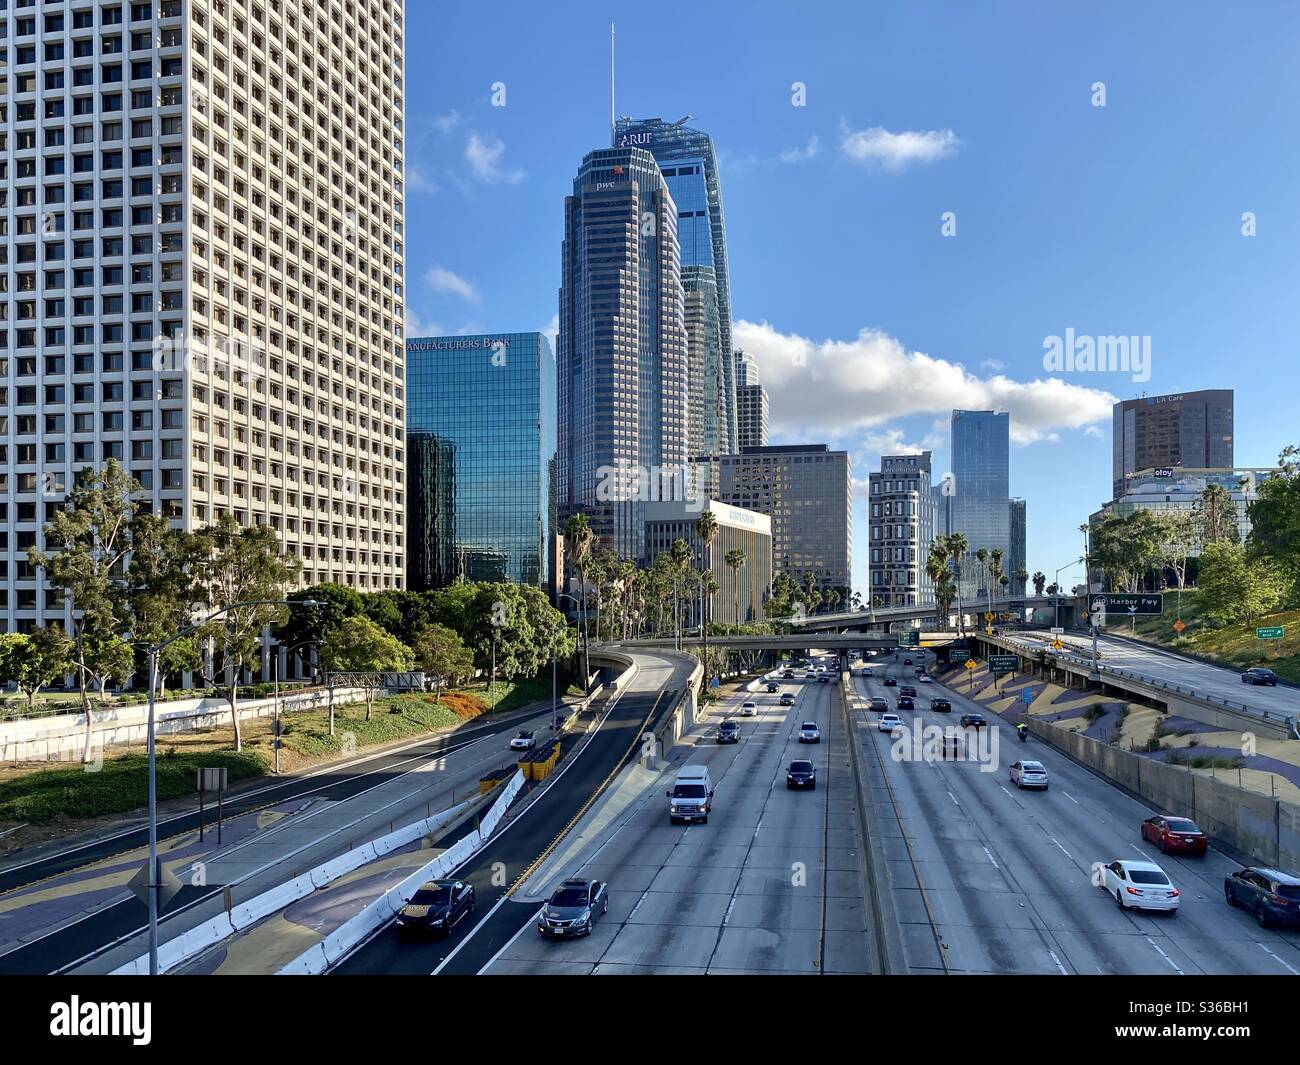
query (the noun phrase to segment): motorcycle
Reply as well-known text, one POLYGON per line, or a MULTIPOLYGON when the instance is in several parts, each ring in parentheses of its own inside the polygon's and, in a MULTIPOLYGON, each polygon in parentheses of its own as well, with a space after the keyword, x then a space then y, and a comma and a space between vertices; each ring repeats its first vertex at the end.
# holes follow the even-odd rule
POLYGON ((1026 742, 1027 736, 1027 726, 1022 724, 1017 726, 1017 732, 1020 742, 1026 742))

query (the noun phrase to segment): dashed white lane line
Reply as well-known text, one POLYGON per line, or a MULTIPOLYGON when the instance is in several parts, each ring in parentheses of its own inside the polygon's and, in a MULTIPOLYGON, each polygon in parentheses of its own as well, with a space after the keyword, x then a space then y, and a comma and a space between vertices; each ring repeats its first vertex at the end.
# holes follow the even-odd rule
POLYGON ((950 791, 948 791, 947 794, 954 804, 960 807, 960 802, 954 794, 950 791))
POLYGON ((723 925, 727 926, 736 901, 736 896, 733 894, 732 898, 729 904, 726 912, 724 916, 723 925))
POLYGON ((1049 950, 1049 954, 1055 964, 1056 964, 1062 975, 1069 975, 1068 971, 1054 951, 1049 950))
POLYGON ((1011 794, 1004 786, 1000 785, 999 787, 1008 798, 1012 798, 1011 794))
POLYGON ((1073 862, 1073 856, 1053 837, 1048 837, 1055 846, 1073 862))
POLYGON ((1266 945, 1262 943, 1256 943, 1261 949, 1294 975, 1300 975, 1300 971, 1295 968, 1279 956, 1266 945))
POLYGON ((1184 971, 1171 958, 1154 940, 1149 937, 1145 937, 1147 941, 1160 956, 1180 975, 1185 975, 1184 971))
POLYGON ((1069 800, 1073 802, 1077 805, 1081 805, 1070 793, 1066 792, 1062 792, 1069 800))
POLYGON ((989 849, 985 846, 983 849, 990 862, 991 862, 995 869, 1000 869, 1000 867, 989 849))

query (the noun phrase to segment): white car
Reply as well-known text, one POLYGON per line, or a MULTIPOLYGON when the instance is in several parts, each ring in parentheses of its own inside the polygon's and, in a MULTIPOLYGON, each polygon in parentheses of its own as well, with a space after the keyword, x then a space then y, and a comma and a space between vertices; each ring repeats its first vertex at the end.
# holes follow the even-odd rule
POLYGON ((1014 762, 1010 768, 1010 781, 1022 789, 1028 787, 1047 790, 1049 786, 1048 774, 1041 762, 1030 760, 1014 762))
POLYGON ((918 675, 917 679, 919 683, 932 683, 932 677, 925 673, 921 673, 923 674, 918 675))
POLYGON ((891 733, 897 728, 903 727, 900 717, 894 713, 885 713, 881 717, 878 723, 878 731, 891 733))
POLYGON ((800 727, 797 740, 801 743, 820 743, 820 732, 818 726, 813 722, 803 722, 800 727))
POLYGON ((533 731, 521 731, 515 737, 511 739, 509 746, 511 750, 528 750, 533 748, 535 744, 535 739, 533 731))
POLYGON ((757 712, 757 704, 751 701, 743 702, 740 712, 740 716, 745 717, 749 717, 756 716, 757 712))
POLYGON ((1163 870, 1154 863, 1136 860, 1118 860, 1102 867, 1101 888, 1114 897, 1120 908, 1145 909, 1176 913, 1179 907, 1180 893, 1163 870))

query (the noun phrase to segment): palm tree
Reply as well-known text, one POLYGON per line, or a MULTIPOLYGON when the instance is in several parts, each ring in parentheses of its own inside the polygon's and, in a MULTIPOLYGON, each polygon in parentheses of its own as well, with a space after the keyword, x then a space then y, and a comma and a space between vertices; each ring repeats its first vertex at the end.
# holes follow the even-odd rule
POLYGON ((585 514, 578 513, 571 516, 565 523, 565 549, 571 562, 578 571, 580 584, 581 631, 583 648, 583 689, 585 694, 590 679, 589 656, 589 634, 587 625, 586 582, 587 568, 593 537, 589 522, 585 514))
POLYGON ((957 606, 959 635, 965 635, 964 622, 964 613, 961 594, 961 573, 963 561, 969 549, 969 543, 964 533, 958 532, 948 533, 945 538, 946 544, 946 555, 954 570, 955 584, 955 595, 957 606))
POLYGON ((1004 554, 1003 549, 995 548, 990 553, 990 612, 995 613, 993 606, 995 592, 1000 591, 1000 587, 1006 583, 1002 580, 1004 573, 1002 562, 1004 554))
POLYGON ((681 605, 683 581, 692 556, 691 549, 685 540, 679 538, 673 542, 668 552, 671 569, 674 575, 675 598, 674 603, 675 648, 680 650, 682 645, 682 619, 681 605))
POLYGON ((940 537, 931 544, 927 555, 926 566, 927 575, 934 585, 936 602, 936 625, 946 624, 947 616, 952 604, 954 592, 953 573, 949 566, 949 559, 946 538, 940 537))
MULTIPOLYGON (((711 552, 713 543, 719 534, 720 528, 716 515, 710 510, 704 510, 696 521, 695 530, 704 547, 704 570, 712 576, 711 552)), ((701 583, 700 618, 702 649, 702 661, 707 672, 708 664, 708 642, 707 644, 710 596, 704 596, 704 582, 701 583)))
POLYGON ((1029 578, 1029 572, 1021 566, 1015 574, 1015 579, 1019 595, 1025 595, 1027 582, 1029 578))
POLYGON ((1032 575, 1032 581, 1035 591, 1036 597, 1042 597, 1044 593, 1044 589, 1047 579, 1044 573, 1037 571, 1032 575))
POLYGON ((733 622, 738 628, 739 624, 739 595, 738 570, 747 563, 747 556, 745 550, 738 548, 734 548, 725 555, 724 561, 731 571, 733 590, 733 622))

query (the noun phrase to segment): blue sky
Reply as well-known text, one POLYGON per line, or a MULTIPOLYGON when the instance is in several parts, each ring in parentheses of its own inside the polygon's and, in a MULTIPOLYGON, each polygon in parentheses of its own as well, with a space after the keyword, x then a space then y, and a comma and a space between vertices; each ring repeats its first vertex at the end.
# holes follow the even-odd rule
MULTIPOLYGON (((894 4, 682 3, 638 4, 410 2, 407 9, 408 321, 411 334, 548 329, 556 312, 563 201, 584 152, 608 143, 608 29, 618 21, 618 114, 682 118, 712 134, 720 152, 738 342, 755 351, 772 394, 773 442, 824 441, 849 449, 862 482, 882 451, 933 448, 938 475, 948 469, 947 415, 954 405, 1012 412, 1011 492, 1027 498, 1029 570, 1053 571, 1079 554, 1078 525, 1109 496, 1111 399, 1211 387, 1235 387, 1237 465, 1267 465, 1300 434, 1296 411, 1300 301, 1297 112, 1300 107, 1300 8, 1290 3, 1098 3, 894 4), (1119 372, 1048 373, 1043 364, 1048 336, 1150 336, 1150 380, 1119 372), (794 82, 806 86, 806 106, 792 106, 794 82), (955 237, 941 233, 944 212, 955 214, 955 237), (1244 212, 1253 212, 1256 236, 1242 235, 1244 212), (1105 107, 1093 106, 1096 82, 1104 83, 1105 107), (492 105, 498 81, 506 106, 492 105)), ((855 514, 855 586, 865 591, 866 516, 855 514)))

